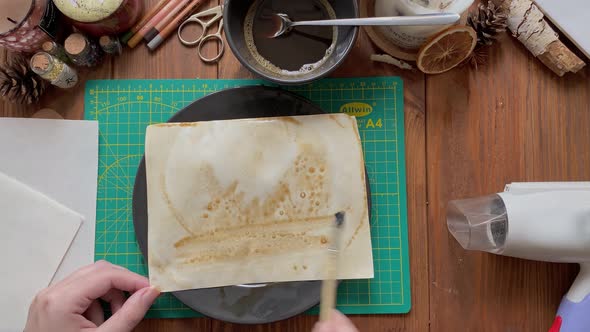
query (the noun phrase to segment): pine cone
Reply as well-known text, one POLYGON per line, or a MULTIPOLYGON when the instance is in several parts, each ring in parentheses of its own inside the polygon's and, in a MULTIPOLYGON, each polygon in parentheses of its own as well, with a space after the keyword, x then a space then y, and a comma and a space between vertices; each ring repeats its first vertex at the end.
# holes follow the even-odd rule
POLYGON ((44 92, 46 87, 46 82, 32 71, 29 66, 27 58, 21 56, 17 56, 7 62, 7 63, 4 67, 0 67, 0 95, 7 100, 15 103, 28 104, 37 103, 44 92))
POLYGON ((486 5, 482 3, 479 4, 476 12, 471 12, 468 17, 467 24, 475 30, 478 38, 477 42, 477 46, 490 45, 499 37, 499 34, 505 31, 507 26, 507 14, 504 8, 497 6, 491 1, 487 1, 486 5))

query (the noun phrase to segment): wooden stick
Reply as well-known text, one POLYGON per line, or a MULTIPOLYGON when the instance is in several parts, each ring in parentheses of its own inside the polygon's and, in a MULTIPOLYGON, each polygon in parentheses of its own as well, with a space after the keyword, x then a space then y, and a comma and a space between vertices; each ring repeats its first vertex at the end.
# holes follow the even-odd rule
POLYGON ((329 279, 322 282, 321 296, 320 309, 320 316, 319 321, 326 321, 330 319, 332 311, 336 305, 336 297, 337 281, 334 279, 329 279))
POLYGON ((369 59, 376 62, 380 62, 390 64, 395 66, 401 69, 407 70, 411 70, 414 69, 410 64, 402 60, 393 57, 387 54, 372 54, 369 59))

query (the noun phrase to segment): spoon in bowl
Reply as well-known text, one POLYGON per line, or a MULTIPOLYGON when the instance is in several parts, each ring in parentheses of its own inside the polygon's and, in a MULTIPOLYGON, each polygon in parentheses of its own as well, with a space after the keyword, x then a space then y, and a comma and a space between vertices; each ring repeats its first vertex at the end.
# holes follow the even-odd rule
POLYGON ((404 26, 439 25, 446 25, 455 23, 460 19, 460 15, 455 13, 442 13, 407 16, 377 17, 365 18, 338 19, 324 20, 301 21, 293 22, 286 13, 278 13, 272 15, 273 26, 274 28, 270 34, 268 34, 269 38, 276 38, 288 32, 295 26, 385 26, 389 25, 404 26))

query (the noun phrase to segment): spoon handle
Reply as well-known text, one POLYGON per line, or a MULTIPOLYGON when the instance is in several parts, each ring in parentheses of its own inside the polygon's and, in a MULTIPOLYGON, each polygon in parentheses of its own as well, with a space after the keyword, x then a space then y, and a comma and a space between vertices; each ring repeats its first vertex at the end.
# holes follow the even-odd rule
POLYGON ((355 26, 386 25, 408 26, 417 25, 445 25, 455 23, 460 19, 460 15, 453 13, 438 13, 436 14, 429 14, 409 16, 376 17, 366 18, 337 19, 327 20, 299 21, 291 23, 290 26, 314 25, 312 26, 355 26))

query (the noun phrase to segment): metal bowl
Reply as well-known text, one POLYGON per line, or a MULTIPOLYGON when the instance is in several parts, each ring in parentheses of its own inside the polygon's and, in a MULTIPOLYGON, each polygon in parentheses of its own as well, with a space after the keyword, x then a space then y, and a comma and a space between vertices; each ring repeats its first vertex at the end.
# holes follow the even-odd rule
MULTIPOLYGON (((336 69, 344 60, 354 45, 358 34, 358 27, 338 27, 338 39, 336 43, 335 49, 325 62, 316 68, 304 74, 293 76, 282 75, 267 70, 258 63, 254 58, 246 45, 244 30, 244 23, 245 17, 250 7, 256 0, 225 0, 224 9, 224 29, 227 41, 234 54, 241 63, 253 73, 263 78, 279 84, 285 85, 304 84, 326 76, 336 69)), ((355 18, 359 17, 359 8, 356 0, 328 0, 335 12, 337 18, 355 18)), ((295 0, 283 0, 286 1, 297 1, 295 0)))

